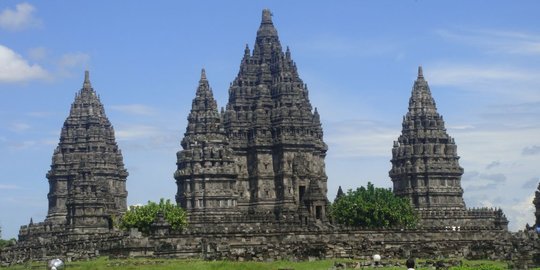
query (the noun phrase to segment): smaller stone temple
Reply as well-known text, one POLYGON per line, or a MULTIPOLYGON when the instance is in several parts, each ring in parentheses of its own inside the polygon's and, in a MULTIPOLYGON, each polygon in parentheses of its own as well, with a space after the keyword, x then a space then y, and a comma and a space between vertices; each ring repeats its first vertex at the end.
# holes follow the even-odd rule
POLYGON ((217 108, 217 104, 203 68, 195 97, 192 103, 192 108, 188 118, 188 125, 183 139, 181 143, 183 149, 177 153, 177 170, 174 176, 177 181, 178 189, 176 199, 179 205, 193 215, 218 216, 229 215, 237 211, 238 192, 236 188, 237 175, 232 152, 221 121, 221 116, 217 108))
POLYGON ((407 113, 403 118, 402 132, 392 149, 392 168, 389 173, 393 184, 393 190, 396 195, 409 198, 414 208, 418 210, 422 226, 466 226, 507 228, 508 221, 500 209, 482 209, 467 210, 463 199, 463 190, 461 186, 461 177, 464 171, 459 164, 459 158, 454 138, 447 134, 443 117, 438 112, 428 84, 423 75, 422 67, 419 66, 417 79, 414 83, 407 113))
POLYGON ((44 233, 63 232, 88 233, 107 232, 113 228, 113 223, 127 210, 126 201, 127 196, 126 185, 127 172, 124 166, 122 154, 115 140, 114 130, 106 115, 99 97, 92 87, 89 78, 89 72, 86 71, 82 89, 76 95, 68 116, 62 128, 59 143, 53 154, 51 168, 46 175, 49 181, 48 206, 48 213, 44 222, 33 223, 28 226, 22 226, 19 235, 19 240, 44 233))

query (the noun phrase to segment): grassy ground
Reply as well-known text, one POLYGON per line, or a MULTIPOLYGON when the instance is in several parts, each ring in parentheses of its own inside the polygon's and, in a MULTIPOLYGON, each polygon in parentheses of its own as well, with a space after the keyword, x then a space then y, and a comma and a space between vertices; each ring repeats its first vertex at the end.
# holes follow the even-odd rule
MULTIPOLYGON (((140 270, 144 269, 167 270, 248 270, 281 270, 329 270, 334 264, 335 260, 327 260, 311 262, 290 262, 286 261, 266 262, 242 262, 220 261, 184 260, 164 259, 140 259, 110 260, 106 258, 99 258, 101 259, 81 262, 72 262, 66 264, 66 270, 98 270, 102 269, 113 270, 140 270)), ((449 268, 455 270, 491 270, 506 269, 507 264, 504 262, 480 261, 464 261, 463 266, 449 268)), ((5 268, 2 269, 16 270, 21 269, 45 269, 45 263, 35 263, 31 264, 21 265, 5 268)), ((375 269, 406 269, 404 265, 400 267, 384 267, 375 269)), ((420 267, 418 269, 432 269, 434 268, 420 267)))

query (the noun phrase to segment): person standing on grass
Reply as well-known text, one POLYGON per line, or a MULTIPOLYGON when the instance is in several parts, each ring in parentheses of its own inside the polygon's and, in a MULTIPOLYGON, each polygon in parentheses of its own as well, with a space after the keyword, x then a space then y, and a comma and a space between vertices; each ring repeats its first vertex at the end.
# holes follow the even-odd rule
POLYGON ((415 264, 415 262, 413 258, 409 258, 406 262, 406 266, 408 269, 409 270, 414 270, 415 264))

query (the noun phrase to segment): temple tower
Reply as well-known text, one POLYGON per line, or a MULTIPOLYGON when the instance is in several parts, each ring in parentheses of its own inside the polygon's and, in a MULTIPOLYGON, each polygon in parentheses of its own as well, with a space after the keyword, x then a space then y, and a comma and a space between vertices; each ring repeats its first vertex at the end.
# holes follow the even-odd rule
POLYGON ((278 218, 286 213, 297 212, 301 208, 308 208, 311 216, 325 219, 327 184, 324 159, 328 148, 323 140, 323 134, 318 112, 312 108, 309 100, 307 87, 300 78, 289 49, 283 51, 269 10, 263 10, 261 23, 258 30, 253 52, 246 46, 238 75, 229 87, 229 99, 224 115, 224 126, 232 148, 236 155, 235 160, 238 173, 237 185, 239 194, 238 203, 239 207, 254 212, 274 212, 278 218), (308 192, 317 192, 321 194, 312 194, 308 196, 308 192))
POLYGON ((76 228, 85 231, 111 228, 113 218, 118 217, 126 211, 126 200, 127 196, 126 185, 127 172, 124 166, 122 154, 115 140, 114 130, 105 113, 102 103, 90 83, 88 70, 86 71, 82 89, 77 93, 69 114, 61 130, 60 141, 53 154, 51 168, 47 174, 50 188, 48 195, 49 206, 46 223, 59 224, 65 224, 72 228, 76 228))
POLYGON ((221 121, 221 116, 218 111, 216 102, 203 68, 195 97, 192 103, 192 108, 188 118, 188 125, 181 144, 183 150, 177 152, 177 169, 174 175, 178 189, 176 197, 177 203, 189 212, 190 216, 199 215, 210 217, 224 215, 237 211, 237 203, 238 195, 236 189, 236 181, 237 175, 235 169, 233 155, 221 121))
POLYGON ((414 207, 418 209, 465 209, 465 204, 462 195, 461 178, 463 171, 458 162, 457 148, 453 138, 447 134, 443 118, 437 111, 436 105, 427 82, 424 78, 421 67, 418 68, 418 76, 414 84, 407 114, 403 117, 402 133, 394 144, 392 151, 392 168, 389 173, 392 180, 394 193, 399 196, 409 197, 414 207))

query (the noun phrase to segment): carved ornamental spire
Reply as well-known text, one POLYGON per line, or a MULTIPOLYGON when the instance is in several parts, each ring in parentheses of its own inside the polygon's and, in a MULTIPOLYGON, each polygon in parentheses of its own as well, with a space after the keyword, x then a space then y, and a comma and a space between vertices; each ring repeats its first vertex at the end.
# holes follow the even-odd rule
POLYGON ((392 150, 392 169, 389 174, 394 184, 394 191, 396 195, 408 197, 416 208, 444 208, 465 209, 465 205, 462 197, 461 178, 463 171, 458 162, 457 148, 453 138, 447 134, 442 116, 438 112, 428 84, 423 75, 422 67, 418 68, 418 76, 414 84, 409 104, 408 112, 404 118, 402 133, 392 150))
POLYGON ((126 185, 127 172, 124 166, 122 154, 115 140, 113 127, 106 116, 103 105, 91 85, 88 72, 86 70, 82 89, 77 93, 61 132, 60 141, 53 155, 51 168, 47 175, 51 187, 48 195, 49 203, 49 209, 46 221, 54 223, 67 224, 72 227, 90 229, 108 229, 112 224, 112 217, 117 217, 126 211, 126 200, 127 196, 126 185))
MULTIPOLYGON (((233 149, 238 155, 239 206, 252 208, 249 210, 279 213, 287 211, 297 211, 302 203, 302 199, 310 185, 326 197, 327 190, 324 163, 327 147, 323 140, 323 133, 318 112, 314 110, 309 100, 307 87, 300 78, 296 65, 292 59, 290 50, 283 51, 270 11, 266 9, 262 13, 262 17, 251 56, 249 49, 245 49, 239 72, 229 89, 229 99, 224 116, 224 126, 233 149), (293 169, 293 160, 302 165, 293 169)), ((311 201, 310 209, 319 209, 321 219, 325 219, 324 211, 327 201, 320 198, 324 196, 316 196, 317 201, 311 201)), ((311 216, 316 217, 315 212, 311 216)))
POLYGON ((192 103, 192 108, 188 118, 188 125, 181 144, 183 149, 177 152, 177 169, 174 175, 178 189, 176 197, 177 203, 191 214, 201 213, 205 215, 221 215, 235 210, 237 197, 235 188, 236 182, 236 175, 234 168, 232 153, 221 122, 221 115, 218 111, 217 106, 204 69, 202 69, 198 87, 192 103))

